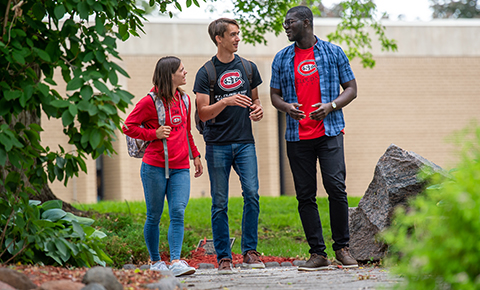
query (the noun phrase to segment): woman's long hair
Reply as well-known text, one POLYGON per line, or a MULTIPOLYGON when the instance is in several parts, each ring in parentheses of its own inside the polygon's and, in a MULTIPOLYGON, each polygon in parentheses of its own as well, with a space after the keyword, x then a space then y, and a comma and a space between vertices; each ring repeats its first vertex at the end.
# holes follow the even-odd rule
MULTIPOLYGON (((174 97, 173 89, 172 76, 178 69, 180 67, 181 61, 178 57, 172 56, 163 57, 157 62, 153 76, 153 80, 152 81, 155 89, 155 93, 162 98, 163 104, 170 104, 174 97)), ((183 90, 179 88, 176 89, 181 93, 179 94, 183 94, 183 90)))

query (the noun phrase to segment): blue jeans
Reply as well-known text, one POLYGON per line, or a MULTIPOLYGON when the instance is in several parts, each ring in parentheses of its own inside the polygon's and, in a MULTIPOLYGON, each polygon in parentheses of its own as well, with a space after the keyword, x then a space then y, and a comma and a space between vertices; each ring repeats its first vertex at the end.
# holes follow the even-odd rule
POLYGON ((230 246, 230 242, 228 218, 228 188, 230 171, 232 166, 238 175, 241 183, 244 202, 242 222, 242 232, 241 247, 242 253, 251 250, 256 250, 258 239, 258 223, 259 211, 258 178, 257 161, 254 144, 232 144, 228 145, 206 145, 206 157, 210 181, 212 201, 212 206, 211 211, 213 239, 218 262, 224 258, 232 258, 230 246))
POLYGON ((144 227, 144 238, 152 261, 158 261, 161 259, 159 253, 159 225, 164 206, 165 197, 167 197, 170 220, 170 224, 168 228, 168 239, 170 250, 170 260, 180 259, 181 252, 184 235, 184 212, 189 200, 190 192, 190 178, 189 169, 170 169, 170 179, 165 179, 165 168, 152 166, 142 162, 141 171, 141 177, 143 185, 147 211, 147 216, 144 227))

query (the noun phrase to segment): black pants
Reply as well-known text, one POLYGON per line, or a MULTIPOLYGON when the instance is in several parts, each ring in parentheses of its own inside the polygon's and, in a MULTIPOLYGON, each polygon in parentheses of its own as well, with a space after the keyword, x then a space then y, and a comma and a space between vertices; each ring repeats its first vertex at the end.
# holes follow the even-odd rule
POLYGON ((287 153, 294 180, 296 195, 298 202, 298 209, 307 240, 310 247, 310 253, 316 253, 326 256, 325 250, 326 248, 323 237, 320 218, 316 201, 317 189, 316 167, 317 157, 319 161, 324 187, 328 195, 332 236, 334 241, 333 250, 335 251, 347 246, 349 241, 348 214, 348 203, 345 182, 346 174, 344 158, 343 133, 335 137, 323 136, 319 138, 310 140, 303 140, 296 142, 287 142, 287 153))

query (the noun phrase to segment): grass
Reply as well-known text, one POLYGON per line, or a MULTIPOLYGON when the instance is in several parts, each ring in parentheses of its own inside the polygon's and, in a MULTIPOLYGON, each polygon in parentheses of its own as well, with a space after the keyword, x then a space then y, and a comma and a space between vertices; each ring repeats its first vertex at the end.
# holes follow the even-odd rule
MULTIPOLYGON (((92 210, 102 214, 93 216, 96 221, 95 226, 107 233, 106 251, 115 261, 116 266, 121 266, 126 263, 142 264, 148 260, 148 254, 143 237, 143 226, 146 216, 145 202, 135 202, 103 201, 96 204, 76 204, 77 209, 92 210)), ((283 196, 279 197, 260 197, 259 238, 257 250, 267 256, 274 256, 304 258, 309 258, 309 248, 305 238, 297 208, 297 199, 293 196, 283 196)), ((185 233, 182 257, 188 257, 190 251, 195 249, 200 239, 212 239, 210 214, 211 198, 198 198, 190 200, 185 213, 185 233)), ((243 198, 229 198, 229 214, 230 236, 236 238, 232 251, 236 253, 241 253, 241 226, 243 207, 243 198)), ((328 204, 328 198, 318 198, 317 202, 323 227, 323 232, 328 255, 333 256, 328 204)), ((167 227, 169 220, 167 205, 164 209, 160 226, 160 251, 168 254, 167 227)), ((361 197, 349 197, 349 207, 356 207, 361 197)))

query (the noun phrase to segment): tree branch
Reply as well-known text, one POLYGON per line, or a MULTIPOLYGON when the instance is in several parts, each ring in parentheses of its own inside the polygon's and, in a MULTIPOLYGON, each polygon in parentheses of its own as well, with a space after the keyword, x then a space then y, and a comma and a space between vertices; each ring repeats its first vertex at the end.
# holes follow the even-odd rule
POLYGON ((5 19, 4 17, 3 31, 2 38, 5 35, 6 31, 6 27, 8 22, 8 18, 10 9, 9 8, 11 4, 11 0, 8 0, 8 2, 6 6, 5 19))

